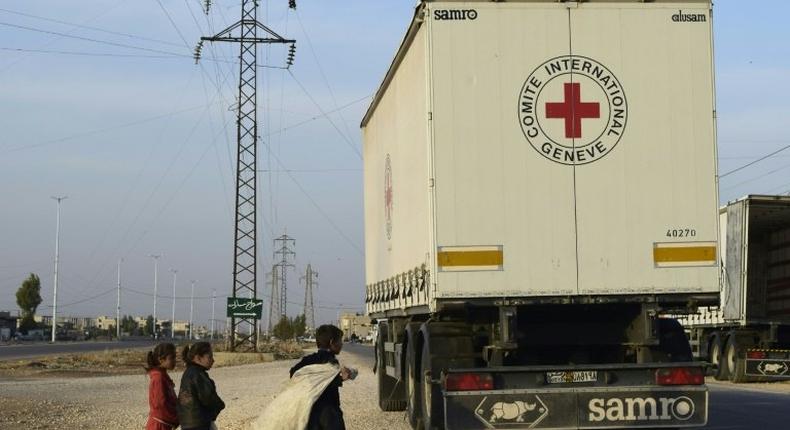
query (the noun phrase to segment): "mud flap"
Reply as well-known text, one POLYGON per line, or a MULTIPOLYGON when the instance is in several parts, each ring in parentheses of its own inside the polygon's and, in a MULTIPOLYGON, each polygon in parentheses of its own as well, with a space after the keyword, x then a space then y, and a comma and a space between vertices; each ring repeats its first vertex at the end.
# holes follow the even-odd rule
POLYGON ((746 359, 746 365, 745 372, 746 376, 772 379, 773 380, 790 380, 790 359, 746 359))
POLYGON ((586 429, 675 427, 680 428, 705 426, 708 418, 708 394, 706 388, 696 386, 675 388, 636 388, 619 387, 615 389, 589 388, 575 388, 544 390, 505 390, 444 393, 446 429, 451 430, 506 429, 565 429, 582 428, 586 429))

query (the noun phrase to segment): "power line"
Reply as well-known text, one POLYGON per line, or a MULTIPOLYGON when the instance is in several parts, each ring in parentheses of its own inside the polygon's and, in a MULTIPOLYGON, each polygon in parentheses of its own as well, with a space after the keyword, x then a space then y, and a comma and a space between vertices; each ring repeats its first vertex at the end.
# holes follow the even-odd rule
POLYGON ((739 183, 722 189, 724 191, 733 189, 741 186, 755 181, 783 170, 790 168, 790 165, 786 165, 781 167, 767 172, 739 183))
MULTIPOLYGON (((112 288, 94 296, 89 297, 84 299, 69 303, 57 305, 61 308, 66 307, 91 301, 104 296, 108 294, 116 291, 115 287, 112 288)), ((52 308, 52 305, 48 305, 47 308, 52 308)))
POLYGON ((179 59, 189 57, 185 55, 155 55, 133 54, 98 53, 98 52, 71 51, 55 50, 31 49, 25 48, 0 47, 0 50, 6 51, 47 54, 67 55, 78 56, 108 57, 131 58, 144 58, 167 59, 179 59))
POLYGON ((184 56, 184 54, 176 53, 155 49, 142 47, 120 43, 72 35, 65 33, 58 32, 13 24, 5 22, 0 22, 0 25, 20 29, 47 34, 91 42, 95 43, 124 48, 144 51, 175 56, 184 56))
POLYGON ((348 237, 323 209, 312 197, 288 170, 277 156, 271 153, 272 156, 291 180, 297 187, 313 205, 318 211, 343 239, 347 241, 360 255, 364 255, 364 253, 360 247, 353 240, 348 237))
POLYGON ((54 139, 32 144, 21 145, 16 147, 10 148, 0 152, 0 154, 5 154, 35 148, 65 141, 72 140, 116 130, 118 129, 130 127, 150 122, 171 117, 180 114, 209 107, 211 104, 208 105, 192 107, 168 113, 163 115, 159 115, 118 125, 80 133, 60 138, 54 139))
POLYGON ((263 170, 258 170, 258 172, 265 173, 280 173, 284 172, 299 173, 319 173, 342 172, 361 172, 363 169, 299 169, 277 170, 270 170, 267 169, 263 170))
POLYGON ((132 38, 168 45, 173 46, 181 47, 181 45, 172 42, 126 33, 119 32, 95 27, 78 24, 61 20, 49 18, 21 12, 0 8, 0 12, 4 12, 50 22, 71 26, 77 28, 85 29, 99 32, 132 38))
MULTIPOLYGON (((298 22, 307 41, 308 46, 316 63, 318 70, 326 86, 330 96, 336 109, 338 106, 337 100, 327 77, 316 53, 310 37, 304 25, 303 25, 298 9, 295 13, 298 22)), ((341 112, 339 115, 346 132, 351 137, 351 132, 341 112)))
POLYGON ((331 121, 328 116, 329 114, 341 111, 345 109, 361 102, 372 97, 372 94, 360 98, 350 102, 344 105, 332 110, 324 112, 319 105, 319 110, 321 110, 321 114, 312 117, 306 120, 294 123, 281 129, 276 132, 271 132, 261 137, 270 137, 285 131, 301 126, 321 118, 326 118, 331 121))
POLYGON ((790 145, 787 145, 765 156, 759 158, 753 161, 735 169, 729 171, 719 176, 719 178, 723 178, 733 173, 737 172, 753 165, 759 162, 774 156, 788 149, 790 149, 790 145))
POLYGON ((295 76, 289 68, 288 72, 289 74, 305 94, 311 101, 319 110, 322 114, 322 116, 326 118, 337 132, 343 139, 356 155, 361 159, 362 155, 358 148, 353 144, 350 140, 339 128, 323 109, 299 80, 295 76))

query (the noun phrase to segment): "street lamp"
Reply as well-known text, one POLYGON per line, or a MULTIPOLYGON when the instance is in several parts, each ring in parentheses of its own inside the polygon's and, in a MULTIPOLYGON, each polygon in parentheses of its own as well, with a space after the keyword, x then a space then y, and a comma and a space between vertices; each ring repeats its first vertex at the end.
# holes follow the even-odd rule
POLYGON ((54 270, 54 282, 53 305, 52 326, 51 341, 56 342, 57 314, 57 298, 58 276, 59 254, 59 242, 60 220, 60 209, 61 201, 66 199, 67 196, 58 197, 52 196, 51 198, 57 201, 56 231, 55 251, 54 270))
POLYGON ((194 289, 196 281, 192 280, 191 283, 190 307, 189 322, 189 340, 191 341, 193 338, 193 313, 194 293, 194 289))
POLYGON ((173 275, 173 289, 172 308, 171 331, 171 339, 175 339, 174 333, 175 319, 176 297, 176 282, 178 270, 171 268, 170 271, 173 275))
POLYGON ((157 325, 157 306, 158 284, 158 262, 162 255, 160 254, 149 254, 149 258, 150 257, 154 259, 154 286, 153 309, 153 325, 152 330, 155 339, 158 338, 157 325))

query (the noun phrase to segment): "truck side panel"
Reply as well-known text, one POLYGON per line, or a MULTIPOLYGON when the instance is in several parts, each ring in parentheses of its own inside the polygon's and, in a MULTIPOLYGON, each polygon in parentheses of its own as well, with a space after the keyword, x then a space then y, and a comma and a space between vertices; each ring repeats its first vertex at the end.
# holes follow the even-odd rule
MULTIPOLYGON (((432 219, 430 212, 429 160, 427 96, 428 92, 425 31, 423 27, 417 33, 408 51, 378 105, 376 113, 364 129, 364 152, 366 277, 368 286, 385 281, 392 282, 393 277, 412 271, 424 264, 430 264, 434 255, 430 243, 432 219)), ((426 296, 415 294, 401 306, 423 304, 428 301, 426 296)))

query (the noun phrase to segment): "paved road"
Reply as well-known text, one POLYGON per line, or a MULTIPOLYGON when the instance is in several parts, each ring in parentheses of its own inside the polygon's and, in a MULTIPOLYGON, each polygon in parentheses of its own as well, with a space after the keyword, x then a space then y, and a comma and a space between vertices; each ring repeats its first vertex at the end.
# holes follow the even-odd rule
POLYGON ((709 384, 710 394, 709 424, 705 429, 718 430, 769 430, 790 428, 790 409, 788 405, 790 401, 790 393, 778 393, 764 391, 748 384, 743 384, 735 386, 729 385, 709 384))
POLYGON ((97 351, 102 351, 108 349, 119 349, 148 347, 155 343, 147 340, 136 340, 134 341, 112 342, 68 342, 51 344, 49 343, 32 343, 0 346, 0 361, 5 360, 32 358, 53 354, 74 353, 97 351))
MULTIPOLYGON (((704 429, 717 430, 771 430, 790 429, 790 387, 784 392, 772 392, 752 384, 733 385, 713 382, 708 384, 710 390, 709 423, 704 429)), ((346 345, 345 347, 350 353, 368 358, 372 366, 373 349, 367 346, 359 345, 346 345)), ((778 388, 783 386, 770 387, 777 391, 782 391, 778 388)))

